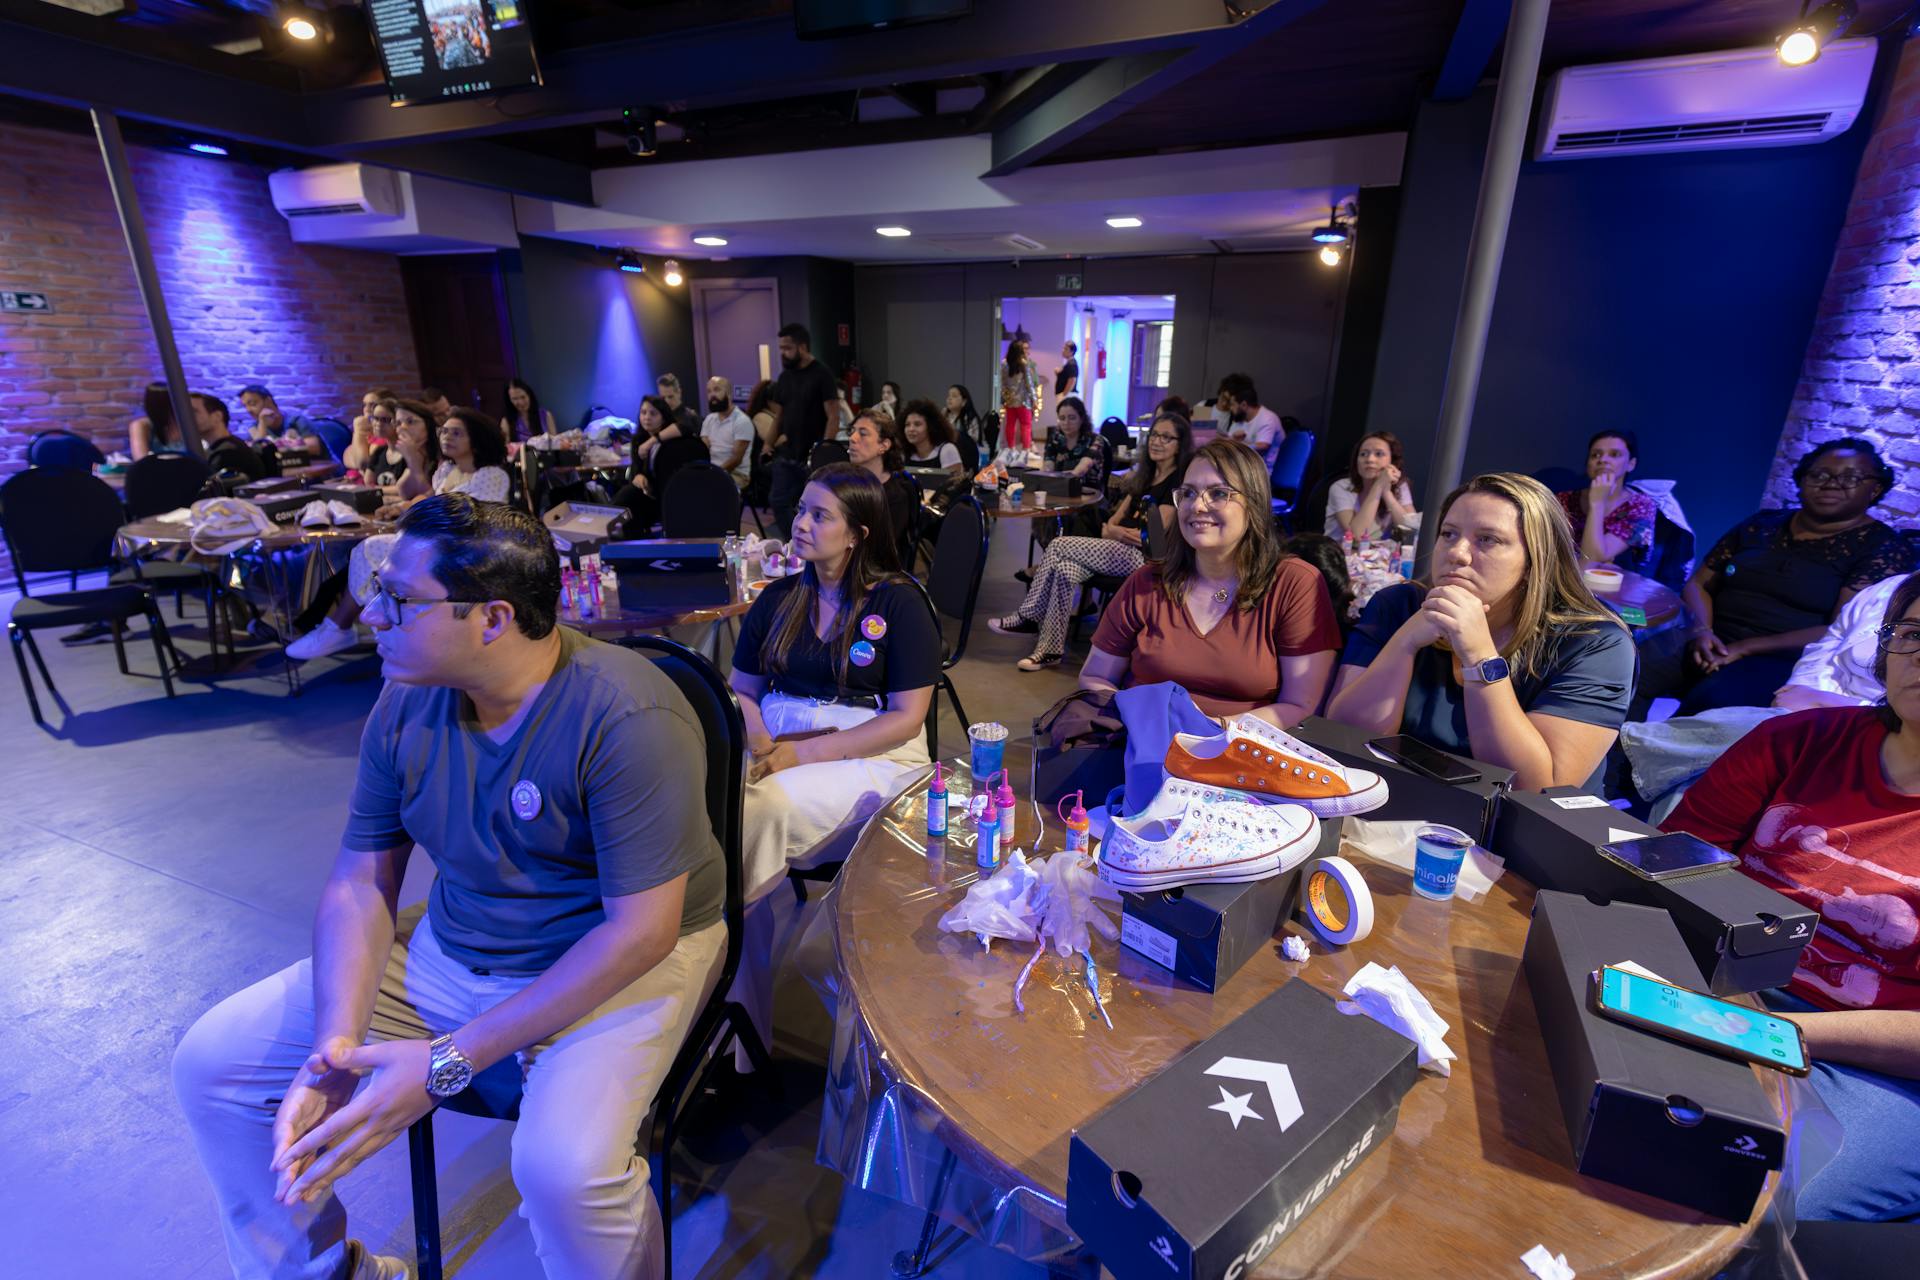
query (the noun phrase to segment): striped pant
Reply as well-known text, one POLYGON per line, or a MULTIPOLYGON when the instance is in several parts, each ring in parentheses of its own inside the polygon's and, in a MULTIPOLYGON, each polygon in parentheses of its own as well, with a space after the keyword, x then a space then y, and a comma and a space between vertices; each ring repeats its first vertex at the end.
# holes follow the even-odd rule
POLYGON ((1103 538, 1065 536, 1054 539, 1048 546, 1041 564, 1036 568, 1029 591, 1017 610, 1021 617, 1041 624, 1033 656, 1063 654, 1068 627, 1078 602, 1082 585, 1093 575, 1127 576, 1144 564, 1144 550, 1103 538))

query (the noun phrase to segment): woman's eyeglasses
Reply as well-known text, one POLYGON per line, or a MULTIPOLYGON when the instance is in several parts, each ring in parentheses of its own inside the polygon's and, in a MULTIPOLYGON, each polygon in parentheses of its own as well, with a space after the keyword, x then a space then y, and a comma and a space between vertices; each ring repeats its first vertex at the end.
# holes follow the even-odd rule
POLYGON ((1876 630, 1878 645, 1882 651, 1892 654, 1908 654, 1920 652, 1920 624, 1910 623, 1897 623, 1883 626, 1876 630))
POLYGON ((1225 484, 1218 484, 1202 487, 1184 485, 1178 486, 1172 491, 1175 501, 1182 505, 1197 505, 1200 499, 1204 498, 1207 506, 1220 506, 1240 498, 1239 491, 1225 484))
POLYGON ((1162 432, 1149 432, 1148 441, 1175 444, 1179 444, 1179 437, 1178 433, 1162 432))
POLYGON ((1873 481, 1878 477, 1858 472, 1835 472, 1822 469, 1808 472, 1805 481, 1808 487, 1819 488, 1829 488, 1851 491, 1873 481))

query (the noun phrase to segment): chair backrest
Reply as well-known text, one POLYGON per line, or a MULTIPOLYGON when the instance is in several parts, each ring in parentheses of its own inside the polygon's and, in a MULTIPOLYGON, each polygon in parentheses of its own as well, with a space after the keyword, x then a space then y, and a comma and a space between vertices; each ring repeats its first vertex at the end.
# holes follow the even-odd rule
POLYGON ((1100 423, 1098 434, 1116 447, 1131 447, 1133 438, 1124 419, 1117 416, 1109 416, 1100 423))
POLYGON ((817 443, 810 452, 807 468, 809 474, 827 465, 850 461, 846 442, 833 440, 824 440, 817 443))
POLYGON ((155 453, 134 462, 125 474, 124 501, 128 519, 137 520, 189 506, 203 493, 210 474, 206 464, 190 455, 155 453))
POLYGON ((737 969, 743 940, 744 876, 742 848, 744 763, 747 748, 745 723, 738 699, 720 672, 697 652, 668 638, 653 636, 625 636, 617 643, 644 654, 676 684, 691 706, 701 726, 706 748, 706 802, 710 820, 725 860, 725 900, 723 910, 728 936, 724 966, 715 990, 721 997, 728 991, 737 969))
POLYGON ((26 573, 71 573, 109 567, 115 538, 126 517, 119 497, 109 484, 86 472, 52 468, 33 468, 14 475, 0 486, 0 524, 22 596, 27 594, 26 573))
POLYGON ((723 536, 738 532, 742 506, 741 493, 731 474, 711 462, 695 461, 679 467, 667 484, 662 499, 662 535, 669 538, 723 536))
POLYGON ((1156 508, 1148 513, 1146 525, 1148 533, 1148 560, 1161 561, 1165 559, 1170 541, 1169 521, 1162 518, 1156 508))
POLYGON ((899 535, 896 550, 902 569, 911 572, 920 540, 925 527, 924 522, 927 513, 922 501, 922 487, 918 477, 905 470, 893 473, 896 479, 888 483, 903 482, 912 489, 906 528, 899 535))
POLYGON ((972 437, 964 433, 957 433, 954 441, 961 458, 962 464, 969 478, 980 469, 980 446, 972 437))
POLYGON ((342 463, 345 450, 351 442, 352 432, 349 426, 335 419, 323 417, 310 417, 305 420, 305 427, 320 439, 334 461, 342 463))
POLYGON ((1643 570, 1646 575, 1676 591, 1681 591, 1691 573, 1695 556, 1696 537, 1693 531, 1672 521, 1664 512, 1657 512, 1653 545, 1643 570))
POLYGON ((27 452, 28 467, 44 467, 86 471, 106 462, 106 458, 93 442, 78 434, 64 429, 53 429, 37 433, 31 438, 27 452))
POLYGON ((963 656, 970 629, 988 553, 988 521, 977 497, 969 494, 953 502, 943 520, 928 572, 927 590, 937 621, 944 616, 959 623, 958 638, 943 664, 951 668, 963 656))
POLYGON ((1287 435, 1277 451, 1271 473, 1273 496, 1277 498, 1297 498, 1304 477, 1315 447, 1317 436, 1312 430, 1302 428, 1287 435))

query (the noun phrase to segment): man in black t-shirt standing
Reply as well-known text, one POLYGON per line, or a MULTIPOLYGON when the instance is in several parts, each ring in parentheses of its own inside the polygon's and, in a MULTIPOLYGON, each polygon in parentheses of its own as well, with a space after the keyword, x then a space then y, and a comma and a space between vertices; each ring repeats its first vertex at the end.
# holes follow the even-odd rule
POLYGON ((839 384, 830 371, 812 355, 808 328, 796 322, 787 324, 777 332, 783 371, 769 398, 781 406, 780 435, 775 445, 770 469, 770 504, 778 537, 787 538, 807 475, 807 462, 815 445, 825 438, 828 419, 838 422, 839 384))
POLYGON ((1061 354, 1063 362, 1057 371, 1054 390, 1054 400, 1056 404, 1064 396, 1078 393, 1079 367, 1077 363, 1077 344, 1070 340, 1063 343, 1061 354))

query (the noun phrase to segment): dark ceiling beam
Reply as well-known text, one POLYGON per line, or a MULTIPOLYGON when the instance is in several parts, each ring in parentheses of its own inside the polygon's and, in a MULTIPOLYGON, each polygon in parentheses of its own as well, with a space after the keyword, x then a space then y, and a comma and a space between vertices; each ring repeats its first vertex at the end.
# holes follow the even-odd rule
POLYGON ((317 140, 327 145, 371 147, 427 138, 471 137, 523 129, 536 119, 541 127, 603 122, 641 101, 679 111, 869 88, 1184 47, 1232 26, 1219 0, 978 0, 967 19, 878 31, 833 40, 799 41, 789 18, 728 25, 724 31, 688 31, 642 40, 542 52, 545 86, 490 99, 437 102, 393 109, 379 89, 308 96, 308 113, 317 140))
MULTIPOLYGON (((221 54, 179 50, 144 34, 123 47, 118 40, 125 30, 44 4, 0 0, 0 90, 30 100, 83 110, 106 108, 123 116, 193 133, 340 160, 356 158, 346 150, 314 139, 293 72, 285 67, 221 54), (69 32, 63 17, 82 17, 83 35, 69 32), (22 10, 34 11, 32 23, 15 20, 22 10), (44 24, 41 11, 57 17, 44 24)), ((378 162, 432 176, 575 204, 592 204, 591 172, 585 167, 490 143, 410 147, 381 153, 378 162)))
POLYGON ((1484 77, 1493 55, 1507 31, 1513 0, 1465 0, 1431 94, 1435 101, 1459 101, 1468 98, 1484 77))
POLYGON ((920 117, 931 117, 937 114, 937 92, 931 85, 921 84, 887 85, 886 93, 920 117))
POLYGON ((1045 99, 992 132, 992 163, 984 177, 1004 176, 1039 161, 1056 150, 1170 88, 1214 66, 1252 41, 1266 36, 1320 7, 1326 0, 1274 0, 1236 22, 1211 27, 1183 47, 1162 48, 1105 58, 1045 99))

